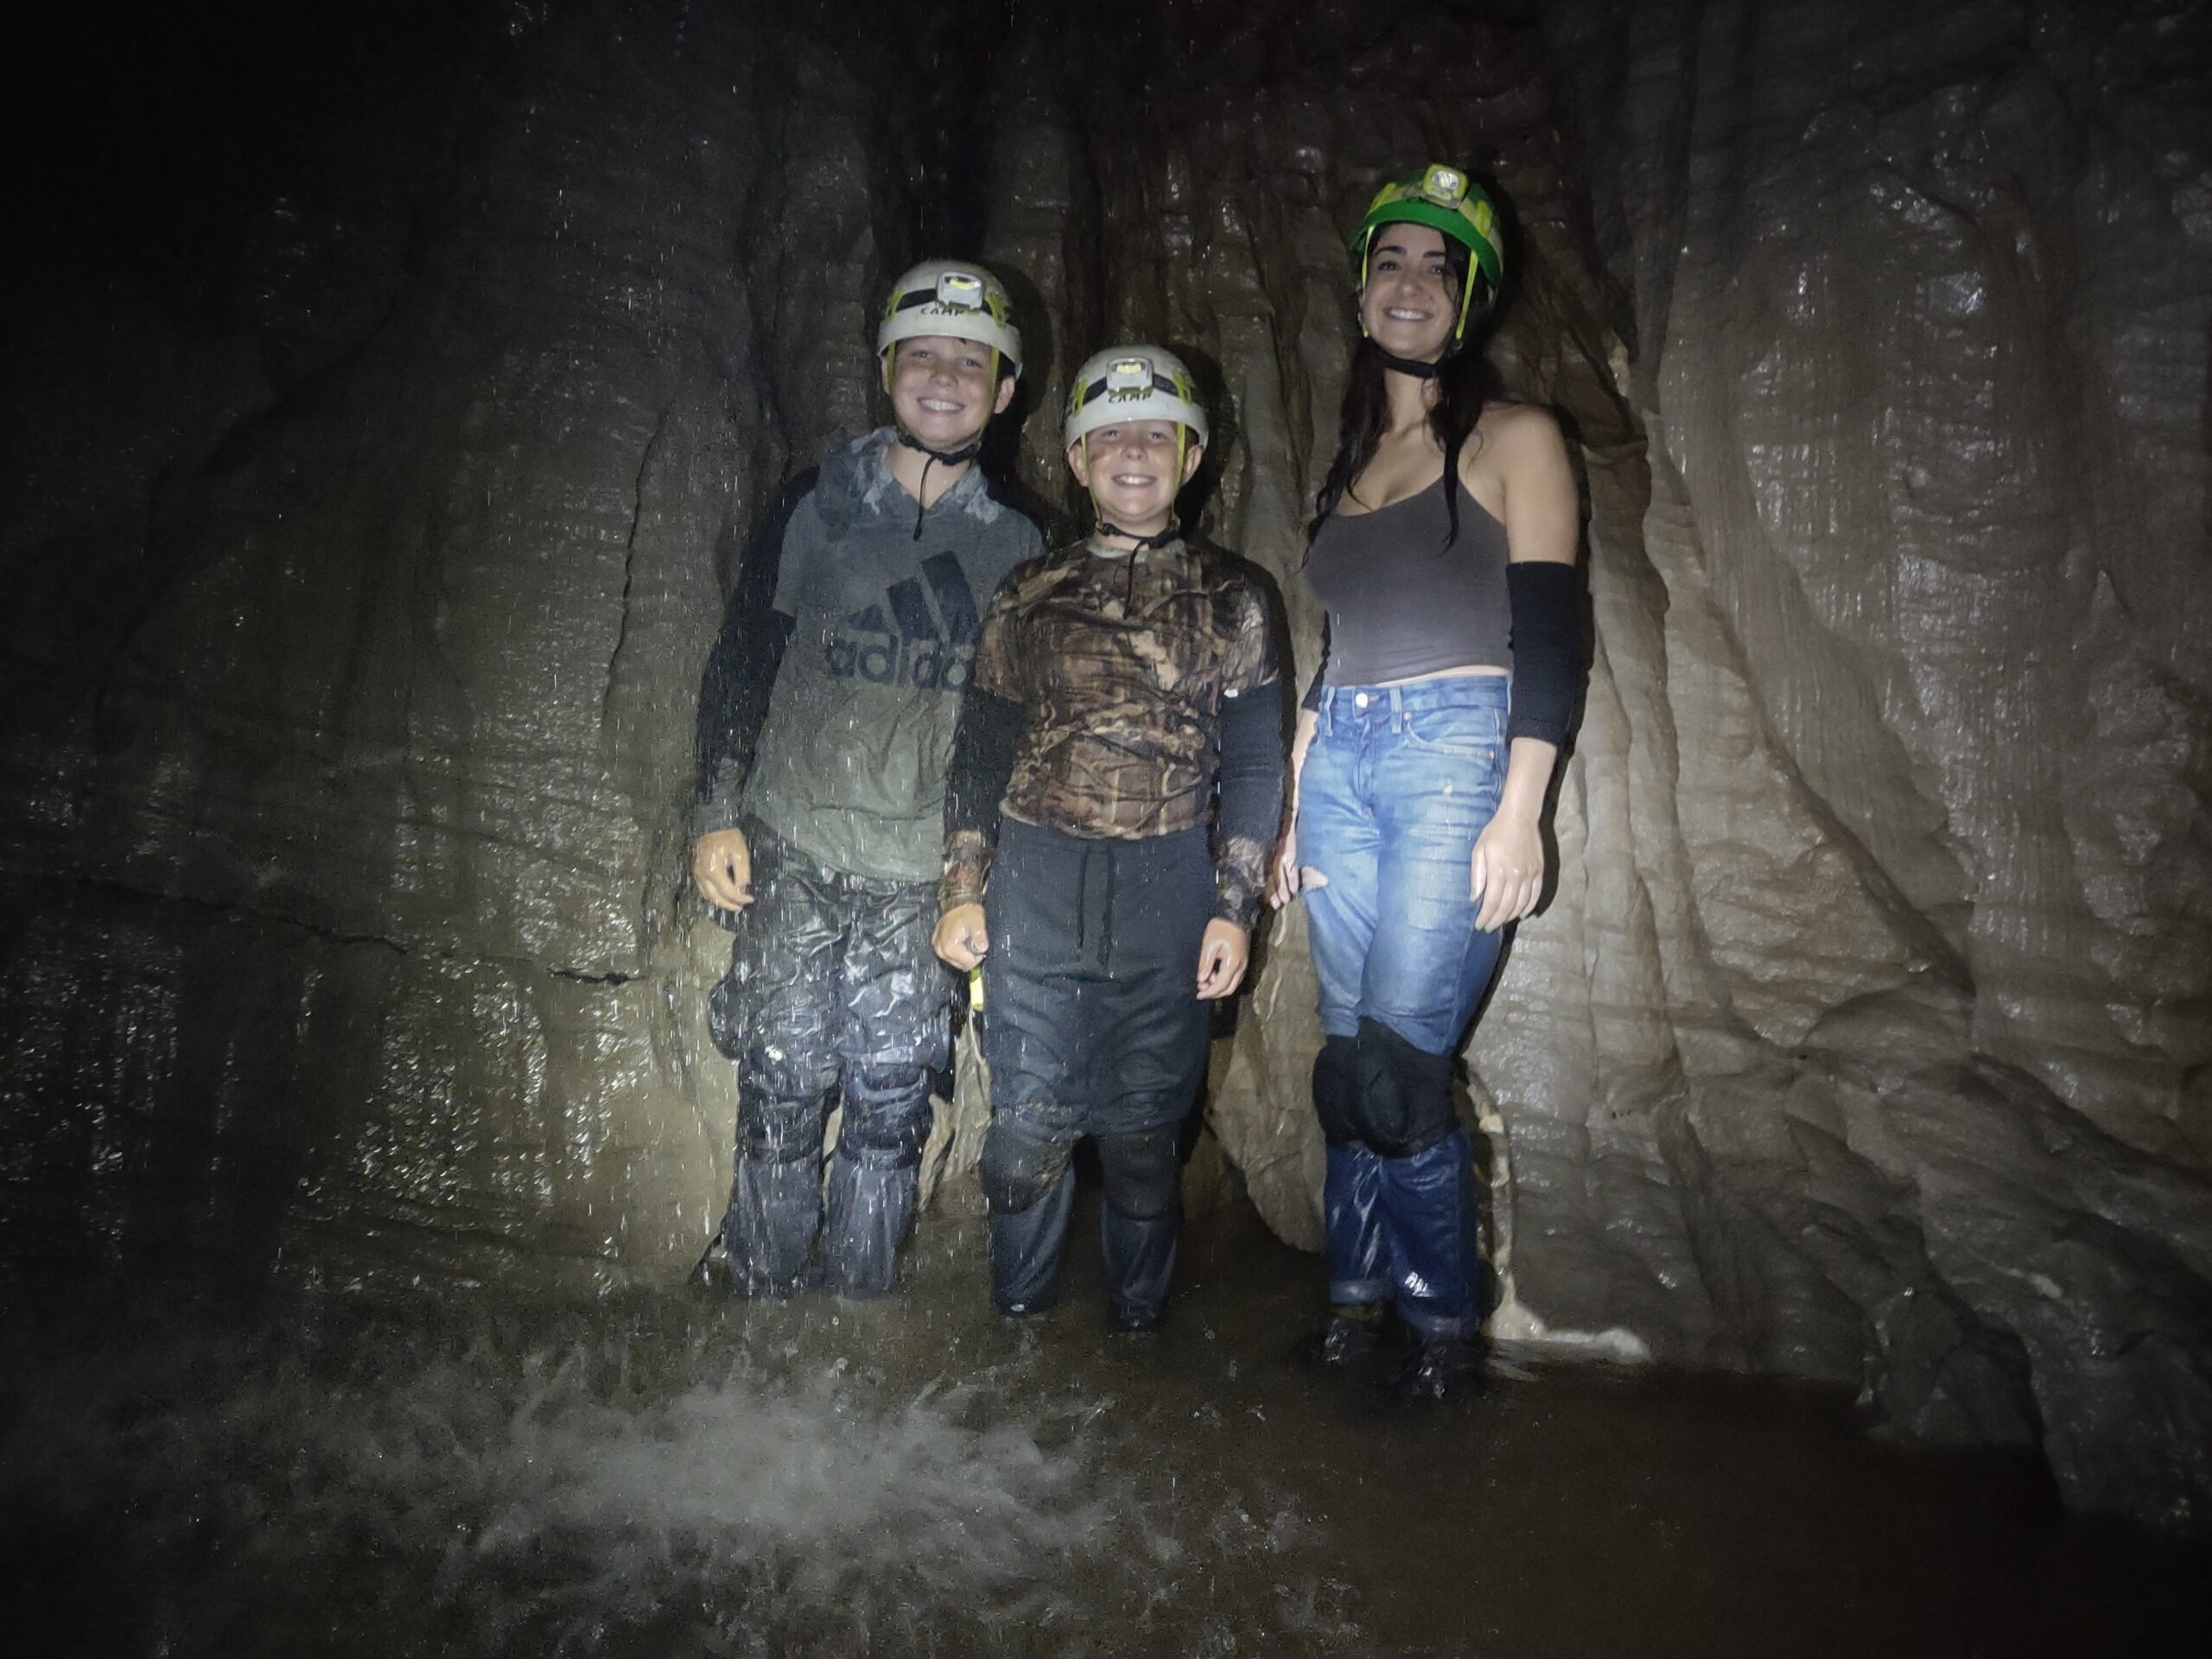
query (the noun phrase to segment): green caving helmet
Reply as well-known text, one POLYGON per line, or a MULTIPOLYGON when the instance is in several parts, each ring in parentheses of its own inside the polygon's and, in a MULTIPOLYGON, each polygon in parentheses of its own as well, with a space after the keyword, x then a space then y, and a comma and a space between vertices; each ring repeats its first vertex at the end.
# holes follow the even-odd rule
MULTIPOLYGON (((1374 197, 1349 247, 1356 269, 1356 291, 1363 291, 1368 278, 1370 254, 1376 229, 1388 223, 1411 222, 1430 226, 1465 248, 1494 295, 1501 288, 1504 272, 1503 243, 1497 209, 1491 198, 1464 169, 1433 162, 1419 171, 1385 183, 1374 197)), ((1475 284, 1464 283, 1454 343, 1464 340, 1475 284)))

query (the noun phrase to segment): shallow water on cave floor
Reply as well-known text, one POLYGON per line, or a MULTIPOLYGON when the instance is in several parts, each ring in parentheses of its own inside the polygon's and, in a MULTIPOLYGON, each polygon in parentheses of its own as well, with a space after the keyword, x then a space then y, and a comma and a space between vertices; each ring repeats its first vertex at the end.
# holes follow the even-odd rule
POLYGON ((1315 1268, 1236 1213, 1193 1226, 1170 1330, 1154 1339, 1105 1337, 1091 1232, 1077 1230, 1063 1306, 1027 1326, 1001 1323, 983 1306, 977 1228, 938 1224, 893 1302, 744 1305, 688 1290, 526 1311, 447 1298, 406 1308, 321 1299, 252 1321, 168 1304, 10 1319, 0 1409, 0 1568, 13 1585, 12 1651, 157 1656, 963 1654, 1643 1656, 2155 1654, 2203 1651, 2212 1589, 2203 1558, 2140 1536, 2066 1522, 2040 1476, 2006 1459, 1911 1457, 1855 1436, 1838 1398, 1721 1380, 1538 1368, 1474 1402, 1410 1415, 1385 1407, 1359 1380, 1308 1378, 1284 1354, 1311 1309, 1315 1268))

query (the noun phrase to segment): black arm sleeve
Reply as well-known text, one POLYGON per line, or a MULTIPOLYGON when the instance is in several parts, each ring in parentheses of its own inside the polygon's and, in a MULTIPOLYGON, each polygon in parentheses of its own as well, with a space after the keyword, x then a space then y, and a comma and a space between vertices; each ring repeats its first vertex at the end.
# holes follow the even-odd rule
POLYGON ((1328 623, 1325 616, 1321 640, 1321 648, 1312 676, 1300 706, 1305 712, 1317 712, 1320 705, 1330 648, 1330 637, 1328 623))
POLYGON ((1570 729, 1581 674, 1580 588, 1574 566, 1551 561, 1525 561, 1508 564, 1507 574, 1514 659, 1507 738, 1527 736, 1560 745, 1570 729))
POLYGON ((793 618, 772 609, 785 533, 796 506, 815 483, 817 470, 810 468, 790 481, 749 542, 726 604, 722 628, 702 672, 696 728, 695 834, 727 827, 736 822, 739 798, 765 723, 778 671, 797 625, 793 618))
POLYGON ((1282 683, 1276 679, 1223 702, 1219 722, 1219 791, 1217 832, 1217 915, 1249 930, 1255 918, 1264 887, 1266 861, 1281 827, 1286 760, 1281 734, 1282 683))
POLYGON ((939 893, 941 910, 982 899, 999 832, 1002 804, 1027 722, 1026 709, 1018 702, 971 687, 963 697, 946 772, 945 854, 939 893))

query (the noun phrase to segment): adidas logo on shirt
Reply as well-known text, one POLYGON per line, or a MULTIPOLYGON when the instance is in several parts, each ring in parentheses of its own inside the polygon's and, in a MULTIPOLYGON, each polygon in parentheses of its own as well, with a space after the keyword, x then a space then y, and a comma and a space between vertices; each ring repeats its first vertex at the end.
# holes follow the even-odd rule
POLYGON ((923 561, 920 579, 906 578, 891 585, 883 602, 871 604, 847 617, 825 647, 827 667, 837 678, 856 677, 871 683, 953 692, 965 689, 980 632, 980 617, 973 593, 954 555, 940 552, 923 561))

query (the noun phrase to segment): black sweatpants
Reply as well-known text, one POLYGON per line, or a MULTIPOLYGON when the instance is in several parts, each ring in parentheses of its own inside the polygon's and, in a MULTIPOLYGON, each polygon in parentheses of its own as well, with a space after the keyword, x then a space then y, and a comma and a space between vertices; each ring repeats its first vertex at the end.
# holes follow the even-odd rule
POLYGON ((1198 951, 1215 906, 1215 876, 1204 830, 1127 842, 1081 838, 1007 819, 1003 824, 985 901, 991 944, 985 963, 984 1056, 990 1070, 992 1116, 979 1171, 992 1216, 993 1299, 1003 1311, 1029 1311, 1051 1301, 1072 1198, 1068 1162, 1082 1136, 1096 1136, 1104 1179, 1103 1249, 1116 1322, 1141 1325, 1156 1321, 1166 1296, 1179 1229, 1179 1128, 1193 1104, 1206 1065, 1211 1011, 1194 994, 1198 951))

